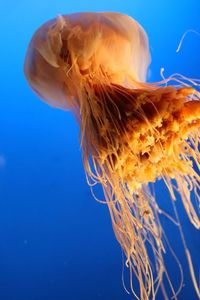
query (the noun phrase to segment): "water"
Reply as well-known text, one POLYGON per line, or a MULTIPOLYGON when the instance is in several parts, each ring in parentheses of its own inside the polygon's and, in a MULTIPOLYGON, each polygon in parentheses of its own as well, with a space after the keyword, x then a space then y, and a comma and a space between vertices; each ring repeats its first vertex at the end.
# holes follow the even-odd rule
MULTIPOLYGON (((152 59, 152 63, 149 72, 149 81, 160 80, 160 69, 164 66, 166 76, 176 72, 195 78, 200 78, 200 37, 192 33, 187 35, 179 54, 175 53, 182 35, 189 28, 200 32, 199 12, 200 0, 154 1, 139 0, 135 1, 103 0, 99 1, 21 1, 1 0, 2 13, 1 17, 0 62, 1 66, 0 79, 1 88, 0 109, 0 275, 0 300, 78 300, 83 299, 126 300, 133 299, 124 292, 121 280, 121 251, 113 234, 109 214, 105 205, 101 205, 94 200, 86 183, 82 162, 78 136, 79 132, 77 124, 71 114, 51 108, 39 101, 29 88, 23 74, 23 65, 25 53, 30 39, 35 30, 43 23, 57 15, 81 11, 119 11, 130 15, 142 24, 149 36, 152 59)), ((193 290, 190 277, 178 235, 168 220, 163 219, 163 223, 170 237, 171 242, 182 261, 185 274, 185 286, 180 295, 180 300, 196 300, 197 298, 193 290)), ((189 223, 182 207, 178 204, 188 244, 193 255, 195 268, 198 272, 200 242, 198 233, 189 223)), ((162 185, 158 184, 158 196, 162 205, 169 209, 169 196, 162 185)), ((173 280, 177 281, 178 273, 171 258, 166 257, 173 280)))

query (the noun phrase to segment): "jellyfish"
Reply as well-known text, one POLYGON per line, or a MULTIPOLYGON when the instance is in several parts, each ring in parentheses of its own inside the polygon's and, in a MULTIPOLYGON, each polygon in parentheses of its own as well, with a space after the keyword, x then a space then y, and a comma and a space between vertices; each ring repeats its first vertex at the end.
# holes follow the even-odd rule
MULTIPOLYGON (((200 81, 187 78, 179 74, 175 74, 158 82, 150 83, 146 81, 148 67, 151 60, 147 36, 141 25, 131 17, 120 13, 105 12, 101 13, 78 13, 60 16, 42 25, 33 36, 27 51, 24 67, 25 75, 32 89, 46 102, 53 107, 72 111, 80 125, 82 154, 87 181, 92 190, 97 183, 102 186, 106 204, 109 210, 115 236, 124 252, 126 265, 130 274, 130 287, 135 299, 145 300, 156 299, 157 291, 161 289, 165 299, 169 299, 164 282, 165 276, 170 286, 173 297, 177 299, 182 283, 177 291, 173 286, 168 274, 164 259, 165 247, 163 229, 159 218, 164 211, 160 209, 152 188, 155 181, 161 179, 165 182, 174 207, 178 198, 182 200, 183 205, 191 223, 199 230, 200 224, 198 207, 200 199, 200 155, 199 151, 200 135, 200 105, 198 87, 200 81), (191 197, 192 190, 196 198, 191 197)), ((196 294, 200 299, 200 294, 191 255, 186 243, 177 210, 175 210, 176 219, 180 232, 188 265, 196 294)))

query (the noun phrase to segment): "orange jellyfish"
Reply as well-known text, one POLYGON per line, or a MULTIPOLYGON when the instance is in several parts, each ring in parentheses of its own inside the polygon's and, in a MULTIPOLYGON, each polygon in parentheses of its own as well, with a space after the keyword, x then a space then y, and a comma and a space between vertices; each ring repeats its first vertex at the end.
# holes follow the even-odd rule
MULTIPOLYGON (((30 43, 26 56, 24 68, 26 77, 31 87, 44 101, 55 107, 72 111, 80 124, 83 162, 88 182, 91 188, 99 182, 103 189, 106 203, 109 209, 115 235, 123 250, 126 257, 126 264, 130 272, 130 288, 136 299, 146 300, 155 298, 160 287, 165 299, 169 299, 163 281, 165 275, 175 300, 179 291, 175 291, 168 275, 164 260, 165 246, 163 242, 163 231, 159 218, 160 213, 164 213, 158 206, 153 192, 149 185, 161 178, 165 182, 174 205, 178 194, 179 194, 190 221, 198 230, 200 226, 197 203, 200 199, 200 155, 199 150, 200 108, 199 93, 195 88, 199 83, 178 74, 156 83, 145 83, 150 58, 147 35, 141 26, 129 16, 121 13, 82 13, 60 16, 46 23, 37 30, 30 43), (191 196, 191 190, 195 193, 195 201, 191 196)), ((183 231, 176 212, 177 221, 194 287, 199 298, 200 296, 192 259, 184 238, 183 231)))

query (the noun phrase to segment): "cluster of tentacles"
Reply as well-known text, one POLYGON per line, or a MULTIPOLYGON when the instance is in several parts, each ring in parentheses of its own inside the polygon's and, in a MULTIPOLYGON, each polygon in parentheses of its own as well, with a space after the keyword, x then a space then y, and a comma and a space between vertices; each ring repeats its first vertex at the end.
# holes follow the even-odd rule
MULTIPOLYGON (((176 198, 174 190, 178 191, 191 223, 199 230, 200 224, 197 208, 191 199, 191 191, 194 190, 198 203, 200 199, 200 177, 199 173, 200 161, 199 145, 200 139, 199 133, 200 125, 200 103, 198 93, 195 89, 184 87, 178 88, 174 86, 158 86, 145 84, 144 88, 136 89, 129 89, 116 85, 105 86, 97 85, 93 87, 94 93, 84 92, 82 100, 84 104, 81 114, 85 118, 81 119, 82 143, 84 163, 90 184, 100 183, 103 188, 107 204, 109 208, 113 226, 116 237, 123 249, 126 256, 126 265, 130 268, 131 289, 134 295, 143 300, 154 298, 160 284, 166 299, 168 299, 163 284, 163 276, 166 275, 175 298, 177 293, 174 289, 167 272, 163 257, 165 250, 163 243, 163 233, 159 218, 160 210, 150 189, 147 184, 161 178, 165 181, 173 202, 176 198), (132 273, 138 278, 140 294, 137 296, 132 281, 132 273), (153 252, 154 258, 153 269, 150 261, 150 256, 153 252), (91 155, 93 167, 88 163, 91 155), (151 252, 147 251, 151 247, 151 252)), ((190 255, 184 240, 183 241, 193 281, 198 294, 198 289, 190 255)))

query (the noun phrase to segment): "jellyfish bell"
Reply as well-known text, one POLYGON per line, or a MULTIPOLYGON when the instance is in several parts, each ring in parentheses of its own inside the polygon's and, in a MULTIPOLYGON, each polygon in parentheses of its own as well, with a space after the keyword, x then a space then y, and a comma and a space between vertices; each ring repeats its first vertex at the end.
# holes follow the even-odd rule
MULTIPOLYGON (((97 183, 101 183, 110 213, 115 234, 126 256, 126 263, 130 271, 130 287, 137 299, 146 300, 155 299, 157 291, 160 285, 165 299, 168 299, 163 283, 163 277, 166 276, 174 298, 177 299, 177 294, 169 278, 163 256, 165 252, 162 229, 159 219, 160 210, 154 196, 149 187, 149 183, 154 182, 159 178, 163 179, 174 202, 178 191, 191 223, 198 229, 200 226, 198 211, 190 196, 193 189, 198 203, 200 199, 200 178, 199 174, 200 160, 199 148, 200 110, 199 93, 192 87, 199 84, 182 76, 170 77, 159 83, 149 83, 145 82, 150 57, 147 37, 142 27, 130 17, 119 13, 79 13, 61 16, 44 24, 35 34, 30 43, 25 60, 24 71, 30 85, 39 96, 50 105, 63 109, 71 109, 80 123, 82 139, 81 143, 83 154, 83 161, 88 181, 91 186, 97 183), (138 297, 132 282, 132 273, 137 277, 139 289, 138 297), (150 262, 152 254, 154 258, 154 268, 150 262)), ((196 292, 200 299, 200 296, 190 253, 184 240, 181 225, 179 227, 190 271, 196 292)))
POLYGON ((32 87, 45 101, 54 106, 62 108, 68 107, 71 98, 77 97, 77 90, 81 90, 80 85, 84 86, 84 80, 88 83, 90 78, 94 84, 95 78, 98 83, 111 83, 129 85, 131 79, 137 81, 145 81, 147 69, 150 61, 147 36, 141 26, 134 20, 131 17, 117 13, 78 13, 76 14, 61 16, 46 23, 37 30, 30 43, 26 56, 24 69, 27 79, 32 87))

